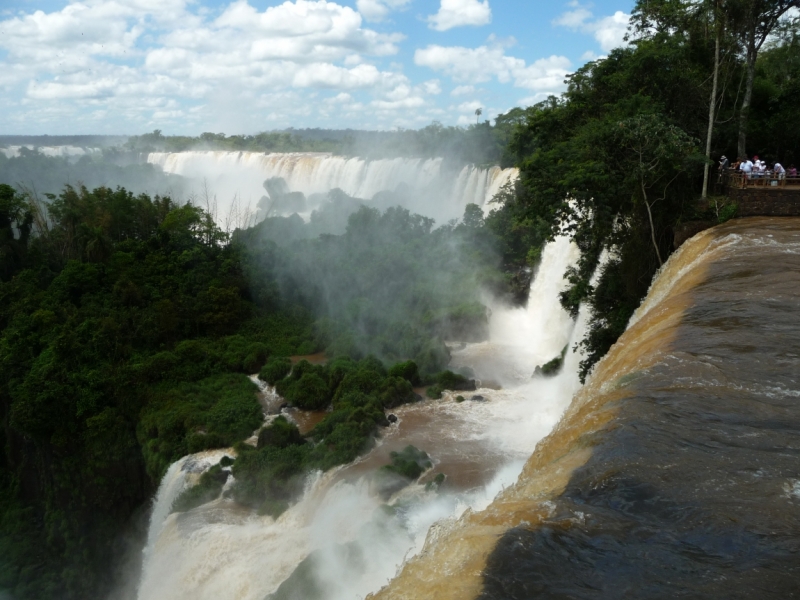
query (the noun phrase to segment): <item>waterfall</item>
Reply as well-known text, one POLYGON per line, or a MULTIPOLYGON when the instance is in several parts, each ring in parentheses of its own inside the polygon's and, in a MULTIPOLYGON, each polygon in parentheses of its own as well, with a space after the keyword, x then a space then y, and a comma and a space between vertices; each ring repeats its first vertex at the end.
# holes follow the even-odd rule
POLYGON ((732 598, 759 595, 784 599, 798 589, 797 554, 800 550, 800 512, 796 447, 800 421, 797 382, 800 359, 795 346, 799 335, 797 291, 800 280, 800 220, 789 218, 736 219, 696 235, 668 259, 624 333, 599 362, 586 385, 578 391, 557 426, 536 446, 516 483, 499 494, 485 511, 466 514, 457 522, 430 536, 422 554, 406 562, 401 572, 372 600, 399 600, 417 598, 496 600, 527 597, 602 598, 631 597, 649 599, 676 597, 732 598))
POLYGON ((20 151, 23 147, 29 150, 35 150, 44 155, 50 157, 55 157, 78 158, 85 155, 99 154, 103 151, 99 148, 80 147, 67 145, 65 146, 42 146, 26 145, 24 146, 12 145, 4 148, 0 148, 0 153, 4 154, 7 158, 12 158, 20 156, 20 151))
POLYGON ((180 472, 190 457, 174 464, 165 476, 156 498, 139 598, 262 600, 279 590, 278 598, 294 598, 292 585, 312 581, 325 600, 351 600, 376 591, 392 579, 405 563, 420 552, 427 540, 452 526, 467 511, 483 510, 501 490, 513 484, 537 442, 553 428, 580 384, 576 375, 580 354, 573 351, 585 328, 586 310, 574 322, 560 306, 558 295, 565 288, 564 271, 576 259, 577 248, 566 238, 559 238, 544 247, 542 262, 531 285, 531 297, 525 309, 493 305, 490 342, 467 344, 453 352, 453 365, 471 366, 484 382, 503 380, 504 388, 481 387, 464 402, 456 402, 454 393, 446 393, 443 399, 398 407, 398 423, 386 430, 377 447, 356 462, 309 478, 303 496, 277 519, 253 514, 224 497, 187 513, 167 515, 172 501, 182 487, 180 472), (412 484, 389 501, 396 509, 394 516, 381 508, 385 502, 373 493, 366 475, 388 462, 388 453, 411 443, 431 454, 436 470, 448 476, 448 491, 438 494, 412 484), (563 371, 552 378, 531 378, 534 367, 558 355, 566 344, 569 348, 563 371), (501 363, 514 363, 510 370, 501 363))
POLYGON ((479 205, 487 212, 492 208, 491 200, 501 187, 518 176, 517 169, 485 168, 468 165, 456 170, 447 169, 442 158, 424 159, 401 158, 372 160, 356 157, 350 158, 320 153, 275 153, 208 151, 189 151, 176 153, 153 152, 148 155, 147 162, 161 167, 165 172, 189 177, 198 187, 195 193, 203 197, 208 192, 216 197, 218 214, 225 215, 230 211, 235 199, 239 207, 248 205, 253 211, 264 194, 263 182, 271 178, 283 178, 291 192, 300 192, 307 197, 325 193, 337 187, 350 196, 370 201, 380 192, 393 192, 401 188, 407 191, 403 204, 412 211, 432 217, 441 222, 462 216, 465 205, 472 203, 479 205))

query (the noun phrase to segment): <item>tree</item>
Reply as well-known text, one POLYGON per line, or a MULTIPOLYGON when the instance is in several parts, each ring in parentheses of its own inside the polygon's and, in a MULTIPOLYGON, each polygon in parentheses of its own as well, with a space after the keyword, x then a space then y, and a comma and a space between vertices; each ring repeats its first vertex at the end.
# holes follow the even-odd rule
POLYGON ((723 0, 714 0, 713 7, 715 38, 715 47, 711 97, 709 103, 709 113, 705 152, 705 158, 703 182, 701 197, 705 199, 707 195, 709 176, 711 149, 715 118, 719 78, 720 62, 720 48, 723 24, 721 7, 723 0))
POLYGON ((9 279, 22 265, 26 253, 28 239, 32 226, 34 217, 24 198, 11 187, 5 184, 0 184, 0 281, 9 279))
POLYGON ((685 162, 696 150, 695 140, 678 127, 667 123, 657 114, 642 114, 619 123, 619 143, 628 153, 627 170, 628 178, 634 188, 638 188, 634 193, 639 194, 647 212, 650 228, 651 239, 660 265, 664 265, 657 241, 652 211, 654 204, 665 199, 669 187, 681 173, 685 162))
POLYGON ((737 34, 745 54, 745 89, 739 116, 739 130, 737 152, 739 158, 746 155, 746 147, 747 129, 752 98, 757 56, 763 45, 778 25, 781 19, 789 10, 800 6, 800 0, 728 0, 737 34))
POLYGON ((483 113, 482 107, 481 109, 480 107, 475 110, 476 120, 476 124, 480 123, 479 122, 480 117, 483 113))

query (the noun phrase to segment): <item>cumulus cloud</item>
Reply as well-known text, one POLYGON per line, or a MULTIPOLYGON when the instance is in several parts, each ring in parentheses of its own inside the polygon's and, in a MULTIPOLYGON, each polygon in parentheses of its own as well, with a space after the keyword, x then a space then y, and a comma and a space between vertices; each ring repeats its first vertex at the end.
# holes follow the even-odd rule
MULTIPOLYGON (((261 10, 246 0, 234 0, 215 14, 187 0, 74 0, 60 11, 19 13, 7 18, 0 17, 0 50, 6 53, 0 60, 0 86, 7 90, 18 90, 17 108, 24 109, 24 103, 37 102, 40 114, 44 103, 61 102, 60 111, 82 111, 82 119, 111 114, 146 121, 153 119, 203 118, 202 104, 216 105, 218 96, 242 92, 256 97, 261 92, 296 89, 329 90, 345 93, 360 90, 381 102, 411 102, 410 81, 397 68, 381 69, 369 61, 396 54, 403 35, 395 33, 379 33, 363 26, 362 15, 352 8, 326 0, 292 0, 261 10), (184 106, 167 106, 175 97, 183 100, 184 106), (91 104, 95 109, 91 114, 85 109, 91 104)), ((411 0, 373 0, 373 4, 397 10, 411 0)), ((427 93, 435 93, 435 84, 429 83, 427 93)))
MULTIPOLYGON (((415 63, 446 74, 457 81, 485 82, 495 78, 502 83, 513 82, 514 86, 534 90, 546 90, 550 92, 557 92, 564 88, 563 82, 571 66, 569 59, 555 55, 527 64, 525 60, 506 55, 503 46, 481 46, 477 48, 470 48, 454 46, 449 47, 431 45, 415 52, 415 63)), ((461 86, 459 93, 465 92, 472 86, 461 86)))
POLYGON ((426 94, 435 95, 440 94, 442 90, 441 88, 440 81, 437 79, 427 81, 422 84, 422 88, 426 94))
POLYGON ((629 25, 630 15, 618 10, 613 15, 595 19, 593 13, 585 7, 576 5, 574 9, 565 12, 553 21, 553 25, 567 28, 587 34, 593 35, 603 51, 608 52, 617 47, 624 46, 626 43, 624 39, 629 25))
POLYGON ((405 9, 412 0, 357 0, 356 5, 359 12, 367 21, 382 21, 386 19, 390 12, 405 9))
POLYGON ((477 26, 488 25, 491 21, 492 15, 488 0, 441 0, 439 9, 437 13, 428 17, 429 28, 439 31, 445 31, 456 27, 467 26, 477 26))
POLYGON ((470 95, 475 93, 476 89, 473 85, 463 85, 462 86, 458 86, 451 91, 451 96, 457 96, 470 95))

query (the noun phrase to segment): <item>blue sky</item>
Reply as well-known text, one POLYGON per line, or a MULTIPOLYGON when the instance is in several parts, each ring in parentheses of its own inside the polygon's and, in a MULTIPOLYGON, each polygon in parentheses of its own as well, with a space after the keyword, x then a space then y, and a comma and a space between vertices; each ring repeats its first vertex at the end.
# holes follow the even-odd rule
POLYGON ((134 134, 161 128, 166 133, 198 134, 203 131, 246 133, 289 127, 310 127, 379 129, 418 128, 436 120, 449 125, 475 122, 475 108, 483 108, 483 119, 562 91, 564 75, 622 43, 633 0, 562 1, 438 0, 214 0, 4 0, 0 9, 0 133, 33 134, 105 133, 134 134))

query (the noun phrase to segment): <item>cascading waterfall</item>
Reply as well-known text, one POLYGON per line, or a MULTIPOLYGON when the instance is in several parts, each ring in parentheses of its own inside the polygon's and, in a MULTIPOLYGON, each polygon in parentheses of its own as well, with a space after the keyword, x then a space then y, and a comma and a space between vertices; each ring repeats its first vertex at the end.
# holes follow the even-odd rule
POLYGON ((692 237, 665 263, 626 330, 596 366, 586 385, 578 391, 555 429, 537 445, 516 483, 499 494, 485 511, 463 515, 457 524, 429 538, 422 554, 407 561, 402 570, 371 600, 404 600, 416 598, 500 600, 530 598, 701 598, 792 597, 798 588, 797 557, 800 547, 800 480, 796 452, 800 418, 797 383, 798 351, 797 289, 800 284, 800 218, 753 218, 733 220, 692 237))
POLYGON ((277 592, 276 598, 305 598, 310 581, 326 600, 360 598, 383 587, 409 558, 421 550, 426 539, 448 529, 464 511, 485 509, 497 493, 514 482, 537 442, 552 429, 580 384, 576 373, 580 355, 573 350, 584 333, 587 316, 583 309, 575 323, 560 307, 558 294, 565 286, 563 274, 576 257, 577 250, 567 238, 560 238, 546 246, 540 267, 532 283, 530 301, 525 309, 492 306, 490 342, 465 345, 453 352, 453 363, 472 367, 481 379, 503 380, 504 389, 481 388, 466 402, 455 402, 455 394, 446 393, 444 399, 403 406, 395 410, 399 423, 386 430, 377 447, 355 463, 309 477, 303 497, 278 518, 258 516, 222 498, 187 513, 167 515, 170 505, 183 487, 185 464, 199 459, 211 464, 208 453, 176 462, 166 474, 155 503, 139 596, 140 600, 163 598, 261 600, 277 592), (437 471, 448 475, 447 492, 437 494, 420 485, 410 486, 388 501, 397 510, 392 517, 380 507, 386 502, 374 494, 366 475, 388 462, 388 452, 413 444, 429 453, 437 471), (562 373, 550 378, 531 377, 534 367, 558 355, 566 344, 569 348, 562 373), (494 373, 497 363, 508 360, 515 364, 508 374, 494 373))
POLYGON ((154 152, 148 155, 147 162, 159 166, 166 172, 188 177, 201 187, 196 193, 204 195, 208 192, 216 198, 218 214, 224 216, 231 210, 235 199, 238 207, 249 207, 253 212, 264 194, 263 181, 273 178, 283 178, 291 192, 301 192, 308 197, 339 188, 350 196, 370 201, 380 192, 393 192, 400 188, 407 191, 405 205, 413 211, 430 216, 441 222, 462 216, 465 205, 472 203, 479 205, 486 212, 492 208, 491 200, 503 186, 519 176, 517 169, 483 168, 470 165, 454 170, 447 169, 442 158, 426 159, 401 158, 372 160, 357 157, 349 158, 320 153, 275 153, 208 151, 189 151, 172 153, 154 152))
POLYGON ((8 158, 20 157, 21 149, 35 150, 44 155, 50 157, 57 157, 78 158, 85 155, 91 155, 98 154, 103 151, 99 148, 95 148, 71 146, 38 146, 28 145, 22 146, 12 145, 4 148, 0 148, 0 152, 8 158))

